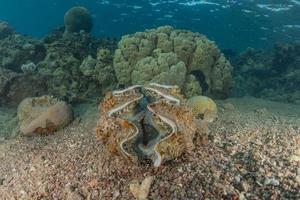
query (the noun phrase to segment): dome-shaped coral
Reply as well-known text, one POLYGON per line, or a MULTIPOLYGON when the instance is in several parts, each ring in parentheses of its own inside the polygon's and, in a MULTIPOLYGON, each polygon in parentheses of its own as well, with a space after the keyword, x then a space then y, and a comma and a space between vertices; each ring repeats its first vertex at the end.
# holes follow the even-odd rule
POLYGON ((87 9, 83 7, 77 6, 79 7, 74 7, 67 11, 64 17, 65 29, 65 33, 70 33, 79 32, 82 30, 88 33, 92 30, 93 24, 93 22, 92 17, 87 9))
POLYGON ((212 122, 217 116, 217 106, 215 102, 210 98, 205 96, 194 96, 189 99, 188 102, 187 102, 193 113, 196 118, 199 118, 205 120, 203 121, 212 122))
POLYGON ((121 90, 110 92, 107 94, 100 106, 100 118, 97 123, 96 134, 98 138, 108 149, 112 153, 118 155, 122 155, 133 161, 148 159, 152 160, 156 167, 160 166, 164 161, 178 157, 186 150, 191 150, 193 147, 193 142, 192 140, 197 128, 196 120, 188 108, 184 99, 180 94, 177 86, 172 86, 150 83, 148 86, 137 85, 121 90))
POLYGON ((114 61, 114 67, 118 81, 121 85, 129 86, 136 83, 143 84, 153 81, 162 84, 177 84, 187 97, 203 94, 223 98, 228 96, 231 84, 231 72, 232 68, 230 64, 225 58, 218 48, 215 43, 209 40, 203 35, 184 30, 176 30, 169 26, 163 26, 156 29, 152 29, 130 35, 123 36, 118 44, 118 48, 115 52, 114 61))

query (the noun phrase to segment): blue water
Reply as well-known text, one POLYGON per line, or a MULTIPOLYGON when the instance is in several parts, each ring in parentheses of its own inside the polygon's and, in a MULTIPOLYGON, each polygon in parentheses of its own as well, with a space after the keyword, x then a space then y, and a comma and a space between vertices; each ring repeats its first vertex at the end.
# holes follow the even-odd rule
POLYGON ((0 0, 0 20, 5 20, 15 27, 18 32, 36 37, 42 37, 51 30, 59 26, 63 26, 63 18, 64 14, 70 7, 79 5, 87 7, 92 13, 94 20, 94 28, 92 33, 97 36, 102 36, 119 37, 125 34, 141 31, 145 29, 167 24, 179 28, 187 29, 203 33, 213 40, 222 48, 229 48, 238 50, 242 50, 248 47, 260 48, 271 47, 274 43, 294 40, 300 38, 300 0, 274 0, 270 1, 252 0, 171 0, 114 0, 110 1, 106 0, 0 0))

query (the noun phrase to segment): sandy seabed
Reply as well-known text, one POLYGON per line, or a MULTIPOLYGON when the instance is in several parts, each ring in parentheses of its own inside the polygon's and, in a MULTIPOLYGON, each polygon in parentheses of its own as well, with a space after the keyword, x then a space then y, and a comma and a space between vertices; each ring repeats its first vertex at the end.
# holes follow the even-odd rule
MULTIPOLYGON (((300 199, 300 106, 272 102, 248 97, 239 99, 229 99, 225 101, 218 101, 219 114, 217 120, 211 124, 208 138, 195 137, 195 150, 191 153, 187 153, 176 160, 169 161, 159 168, 154 168, 150 162, 146 162, 136 165, 110 155, 102 145, 97 141, 93 130, 97 119, 97 105, 89 104, 79 105, 74 108, 77 116, 73 123, 64 129, 52 135, 29 137, 18 137, 0 140, 0 199, 65 199, 69 200, 90 199, 134 199, 129 187, 130 183, 137 180, 141 181, 150 176, 154 177, 149 194, 148 199, 285 199, 300 199)), ((1 116, 10 116, 11 109, 0 109, 1 116)), ((4 130, 5 124, 2 120, 0 129, 4 130)))

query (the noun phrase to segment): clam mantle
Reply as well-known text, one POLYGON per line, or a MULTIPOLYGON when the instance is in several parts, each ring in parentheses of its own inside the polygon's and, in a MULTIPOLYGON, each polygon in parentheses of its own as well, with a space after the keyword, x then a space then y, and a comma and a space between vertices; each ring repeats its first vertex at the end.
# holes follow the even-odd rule
POLYGON ((135 85, 122 90, 113 91, 107 93, 103 101, 100 105, 100 118, 97 123, 96 133, 97 137, 107 148, 112 154, 124 156, 135 162, 146 159, 151 159, 156 167, 160 166, 164 161, 178 157, 186 150, 193 150, 193 138, 196 131, 197 124, 190 109, 187 106, 186 101, 181 94, 178 86, 171 86, 151 83, 147 85, 135 85))

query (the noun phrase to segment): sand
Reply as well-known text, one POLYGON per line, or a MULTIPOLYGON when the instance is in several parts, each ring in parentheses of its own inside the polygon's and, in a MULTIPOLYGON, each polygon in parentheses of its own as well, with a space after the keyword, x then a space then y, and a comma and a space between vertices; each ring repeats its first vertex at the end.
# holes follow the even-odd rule
MULTIPOLYGON (((240 99, 229 99, 225 101, 218 101, 219 114, 217 120, 210 125, 210 131, 207 138, 195 137, 196 149, 191 153, 187 153, 175 160, 170 161, 158 168, 154 168, 150 162, 144 162, 138 165, 110 155, 106 150, 95 138, 94 129, 97 118, 97 105, 89 104, 75 106, 76 120, 64 129, 52 135, 29 137, 14 137, 10 139, 2 139, 0 143, 0 199, 67 199, 71 200, 82 199, 135 199, 130 190, 130 184, 134 182, 142 182, 146 177, 153 176, 153 181, 150 188, 148 199, 275 199, 299 199, 300 181, 300 106, 278 103, 248 97, 240 99)), ((16 112, 9 109, 0 109, 3 114, 16 112)), ((0 126, 1 131, 5 125, 1 121, 0 126)), ((14 114, 7 114, 8 118, 14 114)))

